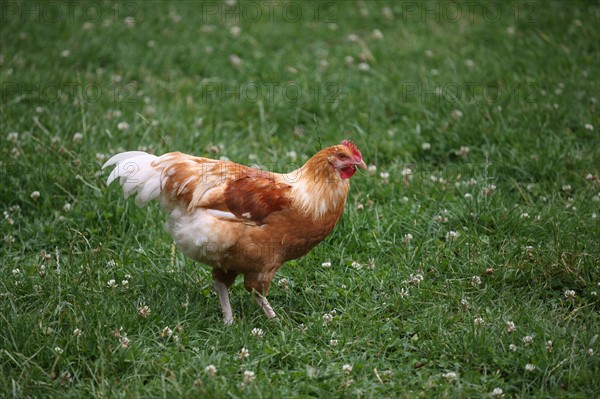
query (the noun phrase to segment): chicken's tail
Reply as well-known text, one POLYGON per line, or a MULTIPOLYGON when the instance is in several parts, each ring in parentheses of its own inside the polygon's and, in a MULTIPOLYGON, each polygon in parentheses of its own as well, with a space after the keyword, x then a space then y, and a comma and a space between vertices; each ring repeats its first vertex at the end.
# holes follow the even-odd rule
POLYGON ((159 158, 154 155, 139 151, 130 151, 117 154, 112 157, 103 165, 103 169, 109 166, 116 165, 110 174, 107 180, 107 185, 110 185, 118 177, 126 198, 133 194, 137 194, 135 201, 138 206, 142 206, 159 196, 161 192, 161 178, 162 168, 153 166, 152 163, 159 158))

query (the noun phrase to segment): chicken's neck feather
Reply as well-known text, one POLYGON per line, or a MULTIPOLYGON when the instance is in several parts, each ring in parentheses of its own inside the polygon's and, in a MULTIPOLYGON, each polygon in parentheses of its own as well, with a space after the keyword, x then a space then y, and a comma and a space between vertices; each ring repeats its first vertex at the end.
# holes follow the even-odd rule
POLYGON ((332 167, 327 159, 328 154, 323 154, 320 152, 307 161, 302 167, 290 173, 284 175, 284 178, 292 187, 290 194, 293 202, 293 206, 310 217, 316 220, 323 217, 331 212, 340 212, 345 204, 346 199, 349 189, 349 179, 342 179, 338 171, 332 167))

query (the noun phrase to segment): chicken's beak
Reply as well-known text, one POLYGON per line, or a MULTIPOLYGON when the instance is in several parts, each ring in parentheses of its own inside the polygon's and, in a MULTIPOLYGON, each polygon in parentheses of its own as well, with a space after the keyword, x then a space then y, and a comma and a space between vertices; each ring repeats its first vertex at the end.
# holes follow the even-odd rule
POLYGON ((357 163, 355 163, 355 167, 356 165, 357 167, 362 169, 365 170, 367 169, 367 166, 363 160, 359 160, 361 161, 357 163))

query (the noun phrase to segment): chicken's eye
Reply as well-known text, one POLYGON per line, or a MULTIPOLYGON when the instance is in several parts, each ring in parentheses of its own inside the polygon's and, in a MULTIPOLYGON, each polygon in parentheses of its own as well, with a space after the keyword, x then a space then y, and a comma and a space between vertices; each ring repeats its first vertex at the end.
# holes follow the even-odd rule
POLYGON ((338 159, 339 158, 343 160, 348 158, 345 154, 341 153, 339 153, 338 155, 338 159))

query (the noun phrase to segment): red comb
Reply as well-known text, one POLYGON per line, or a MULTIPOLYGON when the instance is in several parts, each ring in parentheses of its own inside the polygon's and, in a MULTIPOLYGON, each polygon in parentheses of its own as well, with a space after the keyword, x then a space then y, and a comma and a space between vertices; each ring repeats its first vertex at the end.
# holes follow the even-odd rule
POLYGON ((352 152, 355 156, 362 160, 362 155, 361 153, 353 142, 349 140, 343 140, 342 145, 344 145, 348 147, 352 152))

